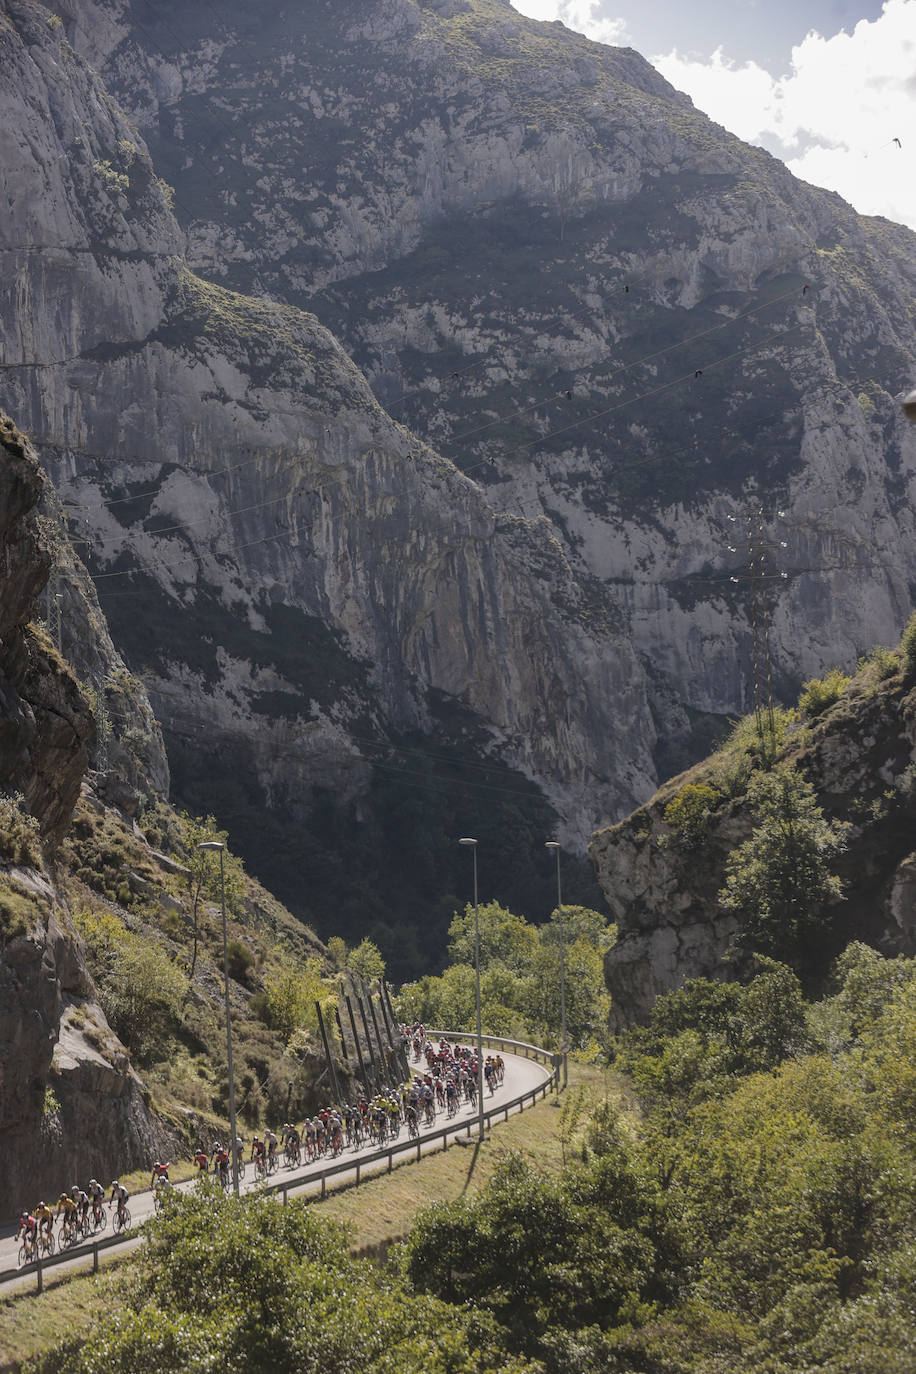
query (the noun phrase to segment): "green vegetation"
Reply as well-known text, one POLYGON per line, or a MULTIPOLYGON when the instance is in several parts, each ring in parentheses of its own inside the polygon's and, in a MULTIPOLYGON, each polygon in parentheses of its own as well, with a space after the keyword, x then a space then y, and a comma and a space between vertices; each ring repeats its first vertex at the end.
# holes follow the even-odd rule
POLYGON ((824 928, 827 906, 842 896, 842 885, 831 864, 845 848, 846 823, 827 821, 817 803, 812 785, 784 763, 770 772, 755 773, 748 786, 747 796, 756 824, 751 837, 732 851, 726 863, 726 882, 718 900, 724 908, 735 912, 742 920, 738 941, 743 948, 787 960, 794 966, 809 969, 817 959, 818 938, 824 928))
POLYGON ((24 798, 20 794, 10 795, 0 795, 0 862, 20 866, 38 868, 42 866, 41 837, 38 821, 27 812, 24 798))
POLYGON ((701 783, 691 783, 684 786, 674 799, 664 810, 663 819, 671 831, 672 842, 685 849, 690 849, 701 843, 706 833, 710 815, 722 801, 722 794, 717 789, 701 783))
POLYGON ((406 1246, 406 1275, 425 1292, 486 1311, 498 1323, 508 1349, 539 1359, 548 1370, 650 1371, 654 1374, 796 1374, 800 1370, 839 1374, 911 1369, 916 1351, 909 1306, 913 1299, 914 1151, 909 1127, 916 1028, 916 964, 909 960, 886 961, 862 946, 852 946, 837 967, 835 993, 817 1006, 807 1007, 792 972, 771 962, 745 987, 697 981, 658 1003, 648 1028, 623 1037, 620 1060, 638 1085, 647 1115, 635 1130, 605 1106, 594 1113, 578 1163, 557 1177, 514 1161, 476 1198, 439 1207, 422 1216, 406 1246))
POLYGON ((0 945, 5 944, 16 937, 28 934, 30 930, 43 923, 48 913, 47 906, 34 891, 16 879, 0 874, 0 945))
MULTIPOLYGON (((486 1033, 510 1035, 544 1044, 558 1044, 561 1022, 561 923, 556 910, 546 924, 537 928, 493 901, 479 908, 482 1023, 486 1033)), ((605 1037, 609 1002, 603 979, 603 955, 615 939, 615 930, 599 913, 580 906, 563 906, 562 931, 565 974, 567 1034, 573 1047, 593 1052, 596 1041, 605 1037)), ((397 1000, 398 1015, 405 1021, 417 1020, 442 1029, 471 1030, 477 1022, 474 962, 474 908, 470 904, 454 916, 449 929, 449 964, 441 976, 427 976, 402 988, 397 1000)))
POLYGON ((819 715, 842 697, 852 680, 850 676, 843 673, 840 668, 834 667, 822 678, 807 681, 799 698, 798 708, 802 715, 811 718, 819 715))
POLYGON ((282 1207, 254 1195, 238 1200, 199 1186, 194 1192, 170 1198, 170 1206, 148 1226, 148 1243, 122 1280, 111 1280, 114 1301, 85 1341, 68 1341, 36 1364, 35 1370, 73 1374, 173 1374, 210 1369, 315 1372, 389 1371, 393 1374, 469 1374, 473 1371, 522 1371, 526 1364, 501 1354, 484 1321, 408 1292, 367 1263, 348 1256, 346 1233, 330 1223, 319 1223, 301 1202, 282 1207))
POLYGON ((178 1020, 188 985, 188 978, 167 954, 160 941, 134 933, 115 914, 94 910, 75 913, 75 923, 88 947, 102 1006, 110 1024, 122 1041, 139 1060, 146 1059, 168 1029, 178 1020))

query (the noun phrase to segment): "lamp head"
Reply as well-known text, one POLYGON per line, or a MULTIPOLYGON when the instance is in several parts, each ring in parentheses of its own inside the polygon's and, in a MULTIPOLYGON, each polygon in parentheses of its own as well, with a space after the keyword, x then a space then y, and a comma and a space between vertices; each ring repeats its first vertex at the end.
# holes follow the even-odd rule
POLYGON ((554 841, 545 842, 545 847, 550 850, 555 851, 559 851, 560 847, 559 843, 554 841))
POLYGON ((464 837, 459 839, 458 843, 463 846, 467 846, 476 847, 478 842, 476 838, 464 837))
POLYGON ((199 842, 196 847, 198 850, 211 851, 222 851, 225 847, 223 843, 214 841, 199 842))

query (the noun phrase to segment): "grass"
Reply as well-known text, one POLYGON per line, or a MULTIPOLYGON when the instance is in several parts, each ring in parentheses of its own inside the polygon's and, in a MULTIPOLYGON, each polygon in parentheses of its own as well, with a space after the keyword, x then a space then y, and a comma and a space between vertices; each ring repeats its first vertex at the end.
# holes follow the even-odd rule
MULTIPOLYGON (((634 1111, 626 1081, 614 1071, 571 1062, 569 1090, 560 1099, 550 1098, 496 1126, 484 1145, 451 1146, 447 1151, 424 1157, 420 1167, 405 1164, 358 1186, 346 1185, 320 1202, 309 1203, 320 1215, 349 1225, 354 1252, 379 1255, 408 1232, 417 1212, 426 1205, 478 1192, 493 1175, 499 1163, 512 1151, 520 1151, 542 1170, 559 1170, 575 1148, 577 1128, 591 1107, 607 1094, 617 1101, 627 1114, 634 1111)), ((21 1362, 47 1350, 64 1337, 78 1337, 96 1311, 104 1309, 109 1299, 110 1277, 103 1256, 99 1275, 46 1275, 44 1293, 29 1291, 0 1299, 0 1374, 19 1369, 21 1362)), ((132 1192, 149 1186, 148 1169, 122 1178, 132 1192)), ((173 1182, 189 1176, 194 1168, 181 1162, 170 1169, 173 1182)), ((108 1269, 119 1263, 116 1256, 108 1256, 108 1269)))

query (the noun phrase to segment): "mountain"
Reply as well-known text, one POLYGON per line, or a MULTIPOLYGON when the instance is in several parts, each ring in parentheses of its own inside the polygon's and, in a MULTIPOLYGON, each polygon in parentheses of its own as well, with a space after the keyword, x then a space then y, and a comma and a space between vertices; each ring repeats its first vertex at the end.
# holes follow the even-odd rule
MULTIPOLYGON (((555 831, 575 857, 595 824, 630 811, 668 774, 699 756, 754 696, 755 620, 767 619, 775 689, 788 697, 808 675, 898 634, 912 603, 914 443, 894 397, 912 381, 916 239, 901 227, 863 217, 713 125, 635 54, 522 18, 500 0, 219 6, 103 0, 45 8, 31 0, 1 0, 5 127, 17 132, 3 169, 7 202, 0 400, 36 436, 41 458, 66 501, 120 652, 146 687, 164 730, 175 797, 219 816, 258 873, 322 932, 370 930, 402 974, 437 961, 448 915, 470 888, 455 837, 479 835, 484 890, 537 916, 553 901, 544 838, 555 831)), ((596 901, 583 868, 570 859, 570 900, 596 901)))

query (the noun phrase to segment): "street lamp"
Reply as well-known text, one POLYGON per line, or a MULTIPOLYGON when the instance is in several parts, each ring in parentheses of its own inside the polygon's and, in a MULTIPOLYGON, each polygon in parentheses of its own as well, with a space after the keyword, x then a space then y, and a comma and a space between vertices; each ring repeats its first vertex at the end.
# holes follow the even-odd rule
POLYGON ((562 899, 560 863, 560 846, 558 842, 546 842, 544 847, 555 852, 556 860, 557 894, 560 940, 560 980, 561 1002, 561 1051, 563 1062, 563 1086, 566 1087, 568 1082, 566 1008, 565 975, 565 938, 562 899))
POLYGON ((477 866, 477 839, 465 837, 459 839, 459 845, 471 847, 473 856, 473 876, 475 927, 476 1020, 477 1024, 478 1078, 477 1084, 479 1137, 480 1143, 485 1140, 484 1108, 483 1103, 483 1086, 484 1082, 481 1007, 478 891, 477 866))
POLYGON ((231 1150, 233 1165, 233 1182, 235 1195, 239 1196, 239 1165, 238 1156, 232 1047, 227 942, 227 928, 224 874, 224 844, 216 841, 198 842, 197 849, 201 851, 219 851, 220 861, 221 899, 225 1005, 228 1067, 231 1150))

